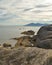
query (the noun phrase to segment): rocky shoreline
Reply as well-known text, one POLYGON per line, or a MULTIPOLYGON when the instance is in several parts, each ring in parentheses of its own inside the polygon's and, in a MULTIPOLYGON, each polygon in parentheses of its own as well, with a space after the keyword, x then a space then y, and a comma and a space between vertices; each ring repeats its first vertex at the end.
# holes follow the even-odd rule
POLYGON ((24 33, 24 36, 17 38, 11 38, 17 41, 17 44, 16 42, 15 47, 21 46, 30 47, 35 47, 47 49, 52 49, 52 25, 48 25, 46 26, 42 26, 39 30, 36 35, 34 34, 35 32, 31 30, 22 32, 23 35, 24 33), (28 36, 25 36, 26 35, 28 36))
POLYGON ((16 40, 17 42, 13 48, 11 45, 12 44, 4 43, 2 47, 0 44, 0 65, 52 65, 52 25, 48 25, 46 26, 42 26, 39 30, 36 35, 34 34, 35 32, 31 30, 23 32, 21 33, 25 35, 24 36, 17 38, 10 38, 16 40), (25 36, 26 35, 28 36, 25 36))

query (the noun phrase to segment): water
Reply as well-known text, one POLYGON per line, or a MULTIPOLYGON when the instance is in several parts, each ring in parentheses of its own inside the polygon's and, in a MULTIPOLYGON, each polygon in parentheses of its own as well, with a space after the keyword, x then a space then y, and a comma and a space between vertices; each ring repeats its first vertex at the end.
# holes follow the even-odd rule
POLYGON ((13 40, 10 40, 11 38, 18 37, 22 36, 20 33, 24 31, 31 30, 35 31, 36 33, 34 34, 36 34, 40 27, 32 27, 26 26, 28 27, 24 26, 0 26, 0 44, 3 44, 4 42, 11 43, 13 45, 17 42, 13 40))

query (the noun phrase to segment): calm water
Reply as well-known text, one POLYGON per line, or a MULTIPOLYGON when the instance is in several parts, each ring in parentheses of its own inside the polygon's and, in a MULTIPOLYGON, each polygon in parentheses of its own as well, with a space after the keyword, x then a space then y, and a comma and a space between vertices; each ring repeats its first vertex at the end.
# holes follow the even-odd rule
POLYGON ((35 31, 37 34, 37 30, 38 31, 40 27, 30 27, 26 26, 28 27, 20 26, 0 26, 0 44, 3 44, 5 42, 10 43, 14 45, 16 42, 17 41, 11 40, 10 39, 10 38, 19 37, 23 35, 19 34, 24 31, 31 30, 35 31))

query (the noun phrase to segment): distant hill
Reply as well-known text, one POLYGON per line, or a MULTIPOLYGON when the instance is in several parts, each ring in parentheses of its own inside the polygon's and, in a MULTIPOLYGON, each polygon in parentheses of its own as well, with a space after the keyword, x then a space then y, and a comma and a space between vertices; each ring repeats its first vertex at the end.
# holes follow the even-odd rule
POLYGON ((26 26, 41 26, 46 25, 48 24, 36 23, 30 23, 25 25, 26 26))

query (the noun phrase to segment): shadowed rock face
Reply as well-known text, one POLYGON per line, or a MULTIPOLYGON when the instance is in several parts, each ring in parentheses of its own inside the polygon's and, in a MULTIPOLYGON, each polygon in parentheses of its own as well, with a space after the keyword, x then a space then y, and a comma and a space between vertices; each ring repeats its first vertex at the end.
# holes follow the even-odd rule
POLYGON ((52 50, 47 50, 39 48, 33 47, 20 47, 16 49, 10 49, 6 50, 8 49, 2 49, 4 48, 1 49, 0 47, 0 65, 52 65, 52 50))

